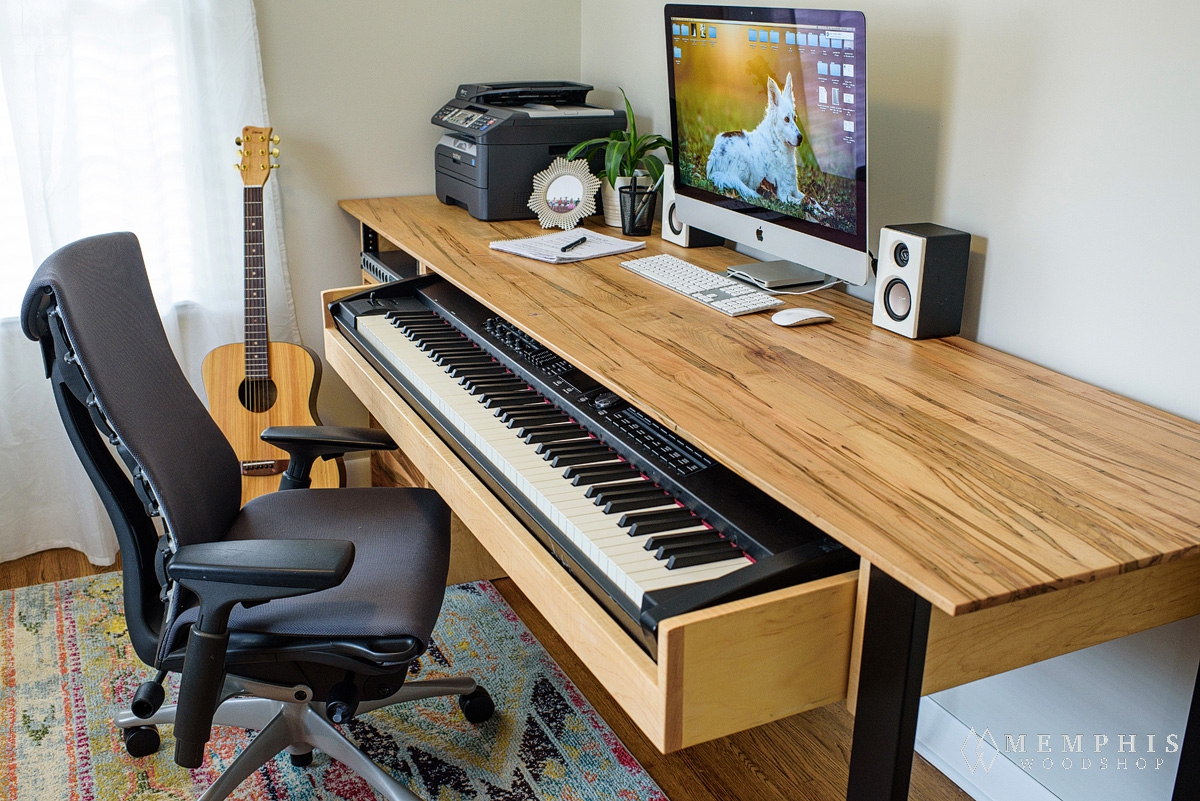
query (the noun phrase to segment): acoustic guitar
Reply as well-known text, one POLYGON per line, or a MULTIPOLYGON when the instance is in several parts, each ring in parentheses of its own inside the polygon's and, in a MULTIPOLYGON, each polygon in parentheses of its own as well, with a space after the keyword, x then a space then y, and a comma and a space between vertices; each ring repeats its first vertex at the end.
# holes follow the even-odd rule
MULTIPOLYGON (((310 349, 290 343, 270 342, 267 323, 266 276, 263 225, 263 189, 274 167, 270 157, 280 155, 271 128, 246 127, 235 141, 240 147, 241 162, 234 165, 240 171, 244 187, 244 283, 245 289, 244 342, 225 345, 210 352, 203 361, 202 376, 212 417, 230 442, 241 464, 243 505, 255 497, 277 490, 289 458, 285 452, 260 440, 261 431, 270 426, 320 425, 315 405, 321 374, 320 358, 310 349)), ((340 460, 319 460, 312 466, 312 487, 336 487, 344 484, 344 468, 340 460)))

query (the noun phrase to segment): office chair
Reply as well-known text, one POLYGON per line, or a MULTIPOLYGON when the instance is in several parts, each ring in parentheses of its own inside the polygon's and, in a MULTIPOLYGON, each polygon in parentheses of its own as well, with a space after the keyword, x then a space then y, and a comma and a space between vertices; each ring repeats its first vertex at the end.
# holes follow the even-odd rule
POLYGON ((40 343, 58 409, 71 441, 112 520, 122 553, 125 615, 134 651, 158 675, 138 688, 130 709, 115 716, 129 754, 138 758, 159 750, 158 723, 174 723, 175 761, 186 768, 200 767, 213 724, 257 729, 258 735, 201 797, 205 801, 224 799, 248 776, 285 749, 300 767, 311 762, 314 747, 349 766, 389 800, 416 801, 415 797, 335 728, 357 714, 402 701, 454 694, 469 722, 483 722, 495 709, 487 692, 468 676, 404 684, 411 661, 424 652, 441 608, 449 561, 449 510, 434 491, 414 488, 304 489, 313 460, 353 451, 396 447, 384 433, 369 429, 326 427, 268 429, 263 436, 292 457, 279 490, 240 507, 240 472, 234 452, 186 380, 167 343, 135 235, 120 232, 81 240, 54 252, 38 269, 23 300, 22 323, 25 334, 40 343), (164 706, 163 681, 170 672, 181 673, 177 704, 164 706))

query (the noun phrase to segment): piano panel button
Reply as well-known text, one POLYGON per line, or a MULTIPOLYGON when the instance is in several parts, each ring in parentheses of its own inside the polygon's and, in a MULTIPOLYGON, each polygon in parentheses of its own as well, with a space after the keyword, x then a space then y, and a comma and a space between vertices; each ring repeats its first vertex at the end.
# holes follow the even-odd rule
POLYGON ((710 529, 699 532, 676 534, 661 534, 652 536, 645 540, 644 550, 657 552, 661 547, 697 545, 712 545, 726 542, 716 531, 710 529))
POLYGON ((738 559, 744 560, 744 555, 740 550, 730 545, 719 545, 706 549, 702 547, 684 552, 673 553, 667 561, 667 569, 672 570, 738 559))

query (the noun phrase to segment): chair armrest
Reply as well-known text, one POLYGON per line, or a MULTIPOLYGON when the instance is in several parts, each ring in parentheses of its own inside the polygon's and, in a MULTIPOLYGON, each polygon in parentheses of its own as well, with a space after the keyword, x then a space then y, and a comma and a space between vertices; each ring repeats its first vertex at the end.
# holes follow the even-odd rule
POLYGON ((264 430, 260 436, 263 440, 288 452, 290 458, 288 468, 281 479, 280 490, 306 488, 312 483, 308 473, 317 457, 329 459, 339 457, 345 453, 367 450, 394 450, 397 446, 387 433, 379 429, 335 426, 273 426, 264 430))
POLYGON ((173 555, 167 568, 168 575, 184 585, 210 583, 242 586, 244 590, 232 590, 235 594, 248 596, 237 600, 261 600, 254 596, 263 595, 265 600, 316 591, 336 586, 343 581, 353 563, 354 547, 351 542, 342 540, 248 540, 196 544, 182 547, 173 555), (297 593, 279 593, 280 589, 302 591, 297 593))
POLYGON ((250 540, 195 544, 179 548, 166 565, 166 574, 197 595, 200 614, 190 630, 182 672, 174 731, 176 739, 175 762, 181 766, 195 769, 201 766, 225 672, 225 658, 229 636, 227 625, 231 610, 238 602, 249 605, 310 593, 338 585, 346 578, 354 559, 354 544, 341 540, 250 540))

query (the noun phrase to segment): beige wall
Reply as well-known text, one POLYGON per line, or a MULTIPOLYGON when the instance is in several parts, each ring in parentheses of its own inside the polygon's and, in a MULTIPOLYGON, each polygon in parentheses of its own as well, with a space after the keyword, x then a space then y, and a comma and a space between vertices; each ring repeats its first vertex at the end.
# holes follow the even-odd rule
MULTIPOLYGON (((465 82, 531 79, 579 79, 580 4, 555 0, 445 0, 436 3, 423 0, 255 0, 271 123, 281 138, 281 169, 277 172, 284 203, 285 237, 298 320, 304 344, 322 352, 319 293, 324 288, 357 283, 358 228, 335 204, 341 198, 433 193, 433 151, 440 130, 428 122, 431 115, 465 82)), ((363 408, 331 371, 325 371, 319 404, 324 423, 364 424, 363 408)))
MULTIPOLYGON (((976 238, 965 332, 979 341, 1192 419, 1200 421, 1200 255, 1193 230, 1200 215, 1200 53, 1193 38, 1200 27, 1200 5, 1178 0, 1148 0, 1139 4, 1107 0, 866 0, 843 5, 866 12, 869 74, 869 221, 872 249, 883 224, 931 220, 972 232, 976 238)), ((581 54, 581 80, 595 84, 601 103, 625 87, 641 123, 669 132, 662 3, 639 0, 582 0, 583 30, 602 32, 621 19, 621 36, 584 36, 581 54)), ((791 5, 759 0, 742 5, 791 5)))

